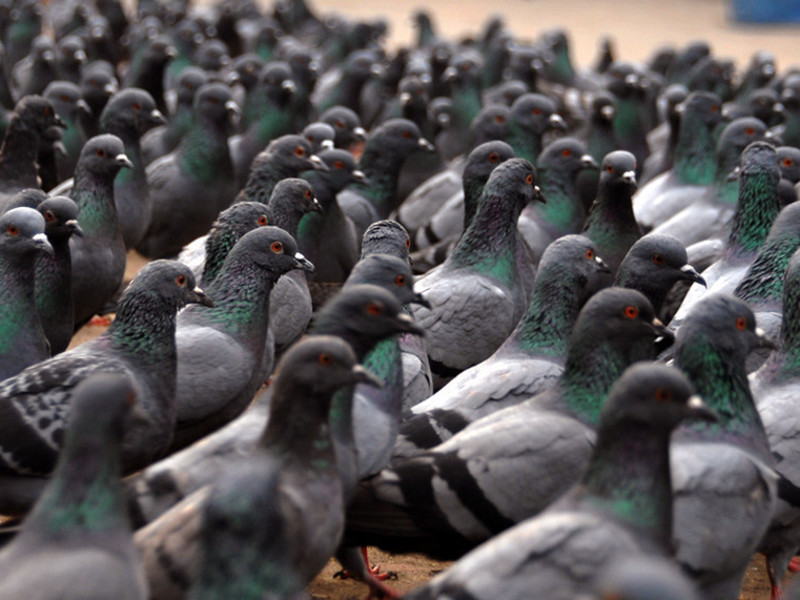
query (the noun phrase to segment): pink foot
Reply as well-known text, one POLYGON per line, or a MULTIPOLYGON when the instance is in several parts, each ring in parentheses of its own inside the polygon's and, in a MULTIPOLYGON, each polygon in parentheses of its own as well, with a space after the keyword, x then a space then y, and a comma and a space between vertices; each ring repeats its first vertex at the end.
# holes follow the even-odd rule
POLYGON ((797 573, 800 569, 800 556, 796 556, 791 559, 791 560, 788 567, 789 571, 793 573, 797 573))
POLYGON ((111 325, 111 320, 109 317, 96 315, 89 320, 89 325, 94 326, 107 327, 111 325))

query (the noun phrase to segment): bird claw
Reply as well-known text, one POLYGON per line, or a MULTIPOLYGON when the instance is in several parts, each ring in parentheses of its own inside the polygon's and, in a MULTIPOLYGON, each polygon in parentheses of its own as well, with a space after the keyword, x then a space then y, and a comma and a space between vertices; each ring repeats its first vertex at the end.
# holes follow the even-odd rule
POLYGON ((106 327, 110 326, 111 322, 110 318, 106 316, 95 315, 89 320, 89 325, 93 326, 106 327))

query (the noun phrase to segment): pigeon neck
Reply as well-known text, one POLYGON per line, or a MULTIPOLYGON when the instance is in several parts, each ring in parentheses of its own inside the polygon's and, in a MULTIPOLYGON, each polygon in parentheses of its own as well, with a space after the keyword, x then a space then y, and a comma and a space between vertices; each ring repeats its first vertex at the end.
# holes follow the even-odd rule
POLYGON ((117 132, 109 131, 109 133, 113 133, 119 137, 123 142, 126 155, 133 165, 131 168, 124 168, 119 170, 114 181, 117 190, 121 186, 125 186, 134 184, 142 190, 147 190, 147 179, 142 155, 140 139, 140 134, 135 131, 131 132, 123 131, 117 132))
POLYGON ((189 175, 196 183, 205 184, 217 183, 222 179, 231 179, 233 175, 233 168, 228 147, 225 122, 218 122, 200 117, 195 117, 194 122, 187 132, 177 151, 177 161, 181 169, 189 175))
POLYGON ((672 522, 672 495, 669 456, 670 430, 627 419, 600 429, 594 454, 583 480, 585 492, 584 503, 604 513, 612 515, 634 529, 646 532, 665 552, 671 548, 672 522))
POLYGON ((206 287, 210 285, 217 277, 229 253, 243 235, 238 231, 222 227, 213 229, 209 234, 206 241, 206 259, 202 279, 202 285, 206 287))
POLYGON ((704 331, 694 331, 685 337, 676 350, 676 361, 681 370, 688 376, 696 391, 718 415, 718 422, 696 422, 682 426, 677 435, 682 439, 696 439, 712 441, 727 441, 747 448, 770 464, 772 460, 763 425, 750 391, 744 361, 730 356, 729 352, 718 348, 704 331))
POLYGON ((788 272, 786 278, 786 283, 784 291, 783 310, 783 317, 781 331, 781 350, 785 354, 784 369, 788 374, 800 374, 800 283, 792 272, 788 272))
POLYGON ((403 376, 402 357, 399 342, 399 334, 390 338, 382 340, 375 345, 365 358, 363 364, 368 370, 379 378, 383 384, 382 388, 362 383, 358 387, 359 391, 368 395, 372 403, 399 419, 403 400, 403 376))
POLYGON ((163 138, 167 151, 173 150, 180 142, 190 128, 193 121, 193 117, 191 105, 187 106, 179 102, 174 113, 163 131, 163 138))
POLYGON ((769 237, 761 249, 744 277, 735 290, 734 295, 750 303, 774 302, 776 305, 780 304, 784 290, 784 274, 789 261, 794 253, 800 246, 800 235, 794 231, 788 231, 782 234, 769 237))
POLYGON ((558 261, 552 264, 541 265, 535 284, 527 313, 502 347, 519 348, 530 354, 539 354, 547 356, 560 357, 565 356, 567 349, 567 341, 580 309, 580 293, 585 284, 585 279, 569 270, 558 261))
POLYGON ((451 94, 452 104, 452 127, 468 129, 474 119, 478 114, 482 108, 482 102, 478 85, 478 80, 470 80, 456 87, 451 94))
POLYGON ((365 145, 358 167, 364 174, 369 183, 353 183, 348 188, 358 190, 375 208, 379 219, 385 219, 397 206, 396 193, 398 178, 405 156, 395 151, 381 135, 369 139, 365 145))
POLYGON ((142 290, 137 293, 128 295, 121 300, 116 317, 105 334, 109 340, 111 347, 126 354, 129 359, 134 359, 146 366, 162 369, 176 363, 175 330, 175 316, 180 305, 168 306, 152 292, 142 290))
POLYGON ((119 233, 118 215, 114 201, 114 175, 94 173, 90 172, 79 164, 76 171, 72 193, 72 198, 76 203, 79 209, 80 224, 87 237, 103 237, 116 238, 119 233))
MULTIPOLYGON (((35 284, 34 255, 30 254, 17 256, 7 252, 0 260, 0 355, 7 356, 20 351, 18 339, 29 336, 36 332, 43 338, 44 334, 36 309, 35 298, 35 284)), ((21 350, 30 350, 26 348, 21 350)))
POLYGON ((687 184, 696 185, 706 185, 713 182, 715 170, 715 141, 712 130, 703 120, 700 116, 691 111, 683 113, 676 150, 674 169, 680 180, 687 184))
POLYGON ((244 200, 258 202, 267 205, 276 184, 283 178, 295 176, 294 172, 287 169, 282 169, 277 165, 272 164, 272 162, 266 162, 252 168, 243 192, 244 200))
POLYGON ((640 108, 639 105, 640 101, 635 94, 628 94, 617 97, 617 103, 613 123, 614 134, 617 139, 628 140, 640 136, 644 136, 642 120, 639 112, 640 108))
POLYGON ((30 173, 30 178, 32 182, 29 187, 38 187, 36 180, 36 165, 39 136, 30 131, 19 117, 13 116, 8 125, 7 131, 0 150, 0 166, 3 171, 13 175, 13 179, 17 180, 21 174, 30 173))
POLYGON ((268 206, 270 224, 280 228, 296 238, 299 225, 305 211, 292 202, 282 201, 278 199, 271 202, 268 206))
POLYGON ((583 204, 580 200, 575 182, 575 173, 566 172, 555 169, 544 168, 539 171, 541 193, 546 199, 546 203, 536 205, 536 211, 546 222, 560 232, 577 231, 585 220, 585 212, 583 204))
POLYGON ((535 165, 542 149, 541 133, 535 132, 522 128, 512 119, 509 125, 509 134, 507 142, 513 147, 516 157, 525 159, 535 165))
POLYGON ((575 76, 575 71, 566 48, 561 48, 555 53, 553 62, 549 66, 549 72, 555 82, 565 85, 569 85, 573 84, 575 76))
POLYGON ((508 285, 519 277, 516 264, 516 223, 522 209, 521 199, 495 190, 485 190, 480 201, 480 205, 472 222, 457 243, 449 260, 455 265, 470 267, 508 285))
POLYGON ((479 205, 479 200, 484 190, 488 177, 470 177, 465 173, 462 179, 462 183, 464 192, 464 212, 463 231, 466 231, 473 220, 479 205))
POLYGON ((761 248, 780 209, 780 204, 777 192, 777 187, 779 180, 779 172, 776 165, 774 169, 757 171, 752 173, 743 172, 740 176, 738 205, 732 221, 731 231, 728 240, 728 251, 737 254, 755 253, 761 248))

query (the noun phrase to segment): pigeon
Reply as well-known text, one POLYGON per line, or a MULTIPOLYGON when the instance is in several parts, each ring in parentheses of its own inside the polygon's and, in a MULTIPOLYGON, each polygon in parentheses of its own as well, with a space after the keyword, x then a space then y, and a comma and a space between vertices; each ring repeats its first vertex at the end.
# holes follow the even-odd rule
POLYGON ((6 379, 15 375, 27 367, 50 357, 50 348, 36 308, 35 285, 36 274, 35 265, 39 255, 46 252, 51 254, 55 251, 45 235, 45 219, 35 210, 24 206, 6 211, 0 218, 0 276, 2 295, 0 321, 3 325, 0 340, 0 379, 6 379))
POLYGON ((372 50, 360 49, 350 53, 340 67, 336 67, 327 73, 327 77, 319 82, 312 95, 312 101, 318 112, 322 113, 335 106, 343 106, 355 111, 359 109, 359 100, 362 89, 369 78, 375 74, 375 66, 376 55, 372 50))
POLYGON ((614 274, 630 248, 643 235, 633 213, 631 199, 637 188, 635 172, 637 165, 634 155, 624 150, 612 152, 604 158, 601 167, 601 175, 597 195, 587 215, 582 233, 596 244, 597 250, 606 262, 614 274))
POLYGON ((0 207, 6 203, 10 197, 22 189, 39 187, 36 158, 39 144, 48 129, 55 126, 63 128, 63 123, 57 115, 50 102, 40 96, 30 95, 23 98, 17 103, 9 121, 0 151, 0 207))
POLYGON ((396 452, 400 456, 410 456, 440 443, 481 417, 533 396, 553 385, 562 372, 570 333, 586 296, 586 285, 595 271, 607 271, 605 264, 595 252, 594 245, 584 236, 566 235, 550 244, 540 262, 530 304, 527 311, 508 338, 489 358, 464 371, 435 394, 412 409, 414 416, 403 424, 396 452))
POLYGON ((242 108, 242 115, 239 122, 239 128, 244 132, 259 116, 259 99, 256 92, 260 73, 266 63, 257 54, 251 53, 238 55, 232 62, 229 77, 234 78, 236 83, 241 89, 243 97, 235 97, 236 101, 242 108))
POLYGON ((774 462, 767 438, 746 378, 745 359, 754 348, 774 345, 756 327, 754 314, 743 301, 724 294, 711 294, 699 302, 687 317, 676 338, 675 363, 687 376, 697 391, 720 417, 717 424, 686 424, 673 435, 671 466, 674 494, 674 544, 676 557, 707 598, 734 598, 739 592, 743 577, 752 555, 768 528, 776 503, 776 478, 772 466, 774 462))
POLYGON ((367 181, 363 183, 353 183, 336 197, 342 211, 354 221, 359 240, 368 226, 374 221, 387 218, 399 203, 396 197, 398 178, 402 164, 414 151, 421 148, 432 152, 434 148, 428 141, 421 137, 418 126, 407 119, 389 119, 373 130, 364 147, 358 167, 366 175, 367 181))
POLYGON ((565 130, 566 124, 563 119, 556 111, 556 104, 549 98, 541 94, 529 93, 521 96, 510 106, 509 121, 509 136, 506 140, 514 149, 517 156, 526 159, 535 164, 542 149, 542 138, 546 132, 554 129, 565 130))
POLYGON ((781 598, 781 583, 791 560, 796 552, 800 523, 796 493, 798 479, 796 453, 797 430, 793 412, 795 392, 798 384, 798 371, 795 358, 797 342, 796 322, 798 303, 797 294, 800 271, 800 253, 795 252, 787 266, 782 294, 783 323, 780 332, 780 346, 770 354, 765 364, 750 377, 750 384, 775 462, 775 468, 778 473, 778 501, 770 526, 758 549, 767 557, 767 570, 772 588, 771 598, 781 598))
MULTIPOLYGON (((66 155, 57 155, 57 184, 73 175, 81 149, 87 140, 80 124, 81 116, 88 113, 91 109, 81 96, 81 92, 77 84, 61 81, 53 81, 44 89, 43 96, 52 104, 54 109, 67 128, 61 134, 61 139, 66 155)), ((44 189, 50 189, 46 185, 44 189)))
POLYGON ((614 136, 617 143, 617 149, 625 150, 635 155, 639 169, 649 153, 647 143, 646 134, 649 128, 646 113, 649 107, 644 97, 651 86, 649 79, 640 67, 631 63, 622 61, 614 61, 605 74, 606 89, 615 95, 617 101, 615 114, 613 122, 614 136))
POLYGON ((45 35, 39 35, 32 41, 29 54, 14 66, 11 72, 20 98, 29 95, 41 94, 50 82, 58 78, 56 62, 56 52, 55 45, 51 38, 45 35))
POLYGON ((781 179, 778 190, 782 205, 784 206, 795 201, 799 198, 795 187, 800 180, 800 149, 789 146, 781 146, 776 149, 776 152, 781 172, 781 179))
MULTIPOLYGON (((302 340, 283 356, 273 387, 270 418, 254 453, 267 452, 280 462, 280 484, 278 504, 290 513, 289 522, 296 538, 290 547, 292 570, 302 585, 306 585, 324 566, 337 547, 343 530, 343 498, 329 420, 333 392, 339 388, 359 382, 376 382, 369 372, 357 365, 353 350, 343 341, 330 336, 314 335, 302 340)), ((202 507, 206 504, 210 490, 203 489, 136 533, 135 540, 142 555, 150 587, 150 598, 183 598, 189 585, 200 573, 198 533, 204 527, 202 507), (168 557, 170 565, 163 560, 168 557)))
POLYGON ((132 55, 130 65, 123 83, 124 87, 134 87, 143 89, 149 93, 155 101, 157 109, 163 114, 167 113, 164 85, 166 67, 170 60, 176 56, 176 49, 170 44, 170 40, 165 35, 156 35, 144 41, 143 44, 132 49, 132 55))
POLYGON ((127 473, 141 468, 163 455, 168 446, 175 417, 175 312, 186 303, 209 303, 208 298, 194 286, 194 278, 186 266, 170 261, 153 261, 140 271, 122 295, 116 318, 106 332, 74 349, 29 367, 0 385, 0 409, 5 430, 0 435, 2 458, 1 470, 10 481, 4 485, 4 503, 13 503, 13 476, 41 476, 51 473, 62 444, 66 417, 72 403, 74 387, 91 375, 109 372, 126 374, 135 388, 138 400, 137 409, 127 422, 122 457, 123 470, 127 473))
POLYGON ((266 360, 265 351, 269 315, 270 293, 279 277, 292 269, 313 270, 313 265, 297 252, 295 242, 289 234, 277 227, 258 227, 241 238, 227 256, 217 276, 207 288, 209 294, 214 300, 214 307, 192 306, 182 311, 177 320, 176 339, 178 361, 177 374, 177 415, 171 450, 178 450, 232 420, 244 410, 269 374, 262 366, 266 363, 271 368, 271 358, 266 360))
POLYGON ((137 251, 149 258, 176 256, 185 244, 206 233, 220 212, 230 205, 237 191, 233 178, 233 169, 227 143, 228 120, 240 111, 233 101, 229 88, 223 84, 209 83, 199 89, 194 101, 194 117, 192 127, 187 131, 178 149, 147 166, 147 179, 152 209, 149 224, 140 242, 136 245, 137 251))
POLYGON ((91 599, 115 597, 127 600, 146 600, 148 592, 141 561, 134 544, 120 479, 125 419, 136 409, 137 386, 127 375, 120 373, 102 373, 86 377, 74 387, 71 407, 61 452, 51 478, 41 497, 25 520, 18 535, 0 551, 0 598, 7 599, 22 597, 52 599, 69 597, 91 599), (47 563, 48 572, 43 574, 40 567, 47 563))
POLYGON ((446 69, 443 74, 443 79, 449 87, 452 103, 451 118, 449 127, 438 134, 434 143, 443 160, 448 161, 469 151, 470 147, 469 130, 469 125, 481 109, 480 74, 483 62, 479 54, 470 48, 456 53, 452 56, 446 69))
POLYGON ((516 221, 524 205, 538 197, 538 189, 535 185, 535 169, 528 161, 514 158, 505 162, 493 171, 485 187, 478 211, 452 253, 439 269, 418 280, 414 288, 432 304, 431 309, 420 307, 414 309, 414 318, 426 332, 431 369, 439 377, 447 381, 459 372, 483 360, 493 353, 511 332, 525 310, 526 296, 516 263, 516 221))
POLYGON ((669 464, 671 451, 669 441, 673 429, 685 420, 710 420, 715 417, 699 397, 691 395, 692 389, 685 377, 673 369, 653 364, 632 366, 612 388, 602 413, 595 450, 580 482, 543 513, 516 526, 479 547, 407 597, 417 599, 451 597, 492 598, 501 595, 507 598, 576 598, 589 591, 606 567, 623 558, 646 556, 665 557, 669 555, 672 505, 669 464))
POLYGON ((188 67, 181 72, 176 82, 176 102, 174 110, 170 115, 168 123, 154 128, 146 132, 141 139, 141 145, 143 164, 148 165, 157 159, 173 151, 178 145, 191 126, 192 120, 192 106, 197 92, 208 80, 207 74, 197 67, 188 67))
POLYGON ((303 129, 302 134, 311 144, 313 153, 318 154, 324 150, 334 148, 335 131, 333 127, 327 123, 319 121, 315 121, 310 123, 303 129))
POLYGON ((692 282, 704 285, 705 281, 693 266, 689 264, 685 247, 675 238, 664 234, 650 233, 640 238, 630 249, 617 270, 614 285, 634 289, 644 294, 651 303, 657 315, 661 316, 666 296, 678 281, 692 282))
POLYGON ((351 109, 345 106, 337 105, 326 110, 320 114, 319 120, 332 126, 335 132, 334 143, 334 147, 349 150, 351 146, 359 142, 365 141, 367 137, 366 132, 361 125, 358 115, 351 109))
POLYGON ((7 27, 4 31, 4 37, 3 41, 6 47, 4 66, 6 71, 10 72, 11 68, 26 56, 35 37, 42 33, 42 19, 43 7, 35 1, 21 2, 10 14, 7 27))
POLYGON ((70 240, 72 272, 72 293, 74 305, 74 319, 76 328, 88 321, 92 316, 103 310, 114 297, 122 284, 126 263, 126 254, 115 203, 115 177, 122 168, 132 168, 132 164, 125 152, 123 141, 111 134, 102 134, 89 140, 83 147, 73 182, 67 182, 51 191, 55 195, 68 195, 79 207, 79 218, 84 235, 70 240))
POLYGON ((550 389, 479 419, 443 443, 409 458, 395 458, 383 472, 364 483, 349 512, 347 540, 378 545, 392 550, 423 551, 450 560, 510 526, 540 512, 573 485, 588 462, 603 399, 623 370, 633 362, 652 359, 655 354, 654 341, 665 332, 645 297, 631 289, 611 288, 594 295, 581 311, 571 337, 563 375, 550 389))
POLYGON ((56 62, 58 75, 58 79, 62 81, 67 81, 76 84, 80 82, 84 65, 87 59, 83 39, 77 35, 70 34, 62 37, 56 41, 56 62))
POLYGON ((591 597, 606 600, 614 598, 620 600, 700 600, 699 592, 690 580, 680 569, 674 559, 655 556, 642 556, 621 557, 613 562, 599 574, 595 585, 596 595, 591 597))
MULTIPOLYGON (((644 186, 658 176, 670 170, 674 167, 680 134, 681 119, 687 105, 681 104, 687 99, 689 92, 686 87, 680 84, 673 84, 663 88, 659 95, 659 101, 663 106, 663 122, 648 133, 648 142, 652 149, 651 153, 644 162, 640 184, 643 189, 649 189, 644 186)), ((639 208, 635 199, 634 204, 635 211, 639 208)), ((684 137, 689 132, 684 131, 684 137)), ((653 191, 655 187, 648 190, 653 191)), ((701 160, 706 160, 703 156, 701 160)), ((711 150, 713 154, 713 145, 711 150)))
POLYGON ((101 133, 99 126, 99 119, 110 97, 118 91, 118 85, 113 67, 110 63, 101 60, 89 63, 83 70, 79 84, 82 96, 91 109, 91 118, 85 118, 82 122, 87 137, 92 137, 101 133))
POLYGON ((54 250, 52 255, 40 254, 36 263, 36 306, 43 329, 49 345, 50 355, 56 355, 67 349, 74 331, 74 308, 72 294, 72 268, 69 241, 73 235, 83 237, 84 233, 77 220, 79 207, 70 199, 63 196, 55 196, 49 198, 45 197, 37 208, 45 220, 45 233, 54 250))

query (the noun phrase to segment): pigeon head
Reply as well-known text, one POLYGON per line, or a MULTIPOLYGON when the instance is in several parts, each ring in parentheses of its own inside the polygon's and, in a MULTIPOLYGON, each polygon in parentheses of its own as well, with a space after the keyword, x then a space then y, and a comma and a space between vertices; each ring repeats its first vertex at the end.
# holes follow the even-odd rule
POLYGON ((291 171, 296 175, 304 171, 313 170, 327 171, 328 167, 319 157, 313 154, 311 145, 302 135, 290 134, 278 138, 270 142, 266 150, 256 157, 251 172, 256 171, 260 163, 278 165, 282 170, 291 171))
POLYGON ((364 141, 366 138, 366 133, 361 125, 360 120, 356 113, 351 109, 346 107, 337 105, 328 109, 320 116, 319 120, 332 126, 335 131, 335 137, 334 142, 336 147, 346 149, 355 142, 364 141))
POLYGON ((82 65, 86 60, 85 44, 80 36, 76 35, 68 35, 57 41, 57 53, 59 62, 63 65, 72 66, 82 65))
POLYGON ((637 188, 636 173, 635 175, 637 165, 635 156, 631 153, 623 150, 618 150, 609 153, 604 157, 601 168, 600 187, 611 190, 627 191, 630 196, 637 188))
POLYGON ((521 158, 512 158, 503 163, 493 170, 484 189, 484 195, 501 195, 509 198, 513 197, 520 205, 520 209, 533 200, 547 201, 541 195, 539 188, 536 184, 537 180, 536 170, 530 162, 521 158))
POLYGON ((91 110, 86 102, 82 97, 81 90, 76 84, 65 81, 55 81, 50 83, 44 91, 43 95, 54 107, 57 113, 64 118, 69 119, 75 119, 80 113, 91 114, 91 110))
POLYGON ((513 122, 524 131, 539 136, 552 129, 566 130, 566 124, 561 116, 556 111, 556 104, 549 98, 541 94, 529 93, 518 98, 510 108, 510 117, 513 122))
POLYGON ((54 63, 56 58, 56 50, 54 42, 47 35, 39 35, 31 42, 31 53, 35 61, 47 63, 54 63))
POLYGON ((244 234, 230 252, 226 260, 232 262, 244 259, 267 271, 280 275, 294 269, 302 269, 313 273, 314 267, 298 250, 296 242, 293 237, 278 227, 267 226, 259 227, 244 234))
POLYGON ((165 123, 166 119, 157 108, 154 100, 150 93, 140 88, 127 88, 120 91, 110 98, 100 117, 101 127, 106 131, 117 133, 118 132, 137 137, 142 135, 151 128, 165 123))
POLYGON ((296 85, 292 78, 292 72, 290 67, 286 62, 280 61, 272 61, 262 68, 258 78, 259 87, 269 100, 276 102, 279 106, 283 106, 293 95, 296 89, 296 85))
POLYGON ((742 117, 731 122, 723 129, 717 142, 716 151, 718 169, 729 171, 735 167, 742 152, 750 143, 763 139, 767 132, 767 128, 763 122, 753 117, 742 117))
POLYGON ((45 234, 45 220, 37 210, 26 207, 18 207, 5 212, 0 218, 0 245, 5 256, 27 256, 33 253, 44 251, 53 254, 53 249, 45 234))
POLYGON ((12 196, 9 200, 5 207, 5 210, 18 207, 38 208, 39 204, 48 198, 47 193, 37 188, 25 188, 12 196))
POLYGON ((82 74, 80 84, 81 91, 84 98, 90 105, 94 109, 104 107, 109 98, 118 91, 118 84, 114 75, 114 70, 112 66, 105 61, 94 61, 85 67, 82 74))
POLYGON ((563 282, 574 277, 576 282, 579 286, 584 287, 588 284, 594 274, 600 272, 609 273, 610 269, 598 254, 595 245, 589 238, 582 235, 572 234, 560 237, 549 244, 544 251, 539 263, 539 273, 551 273, 563 282))
POLYGON ((197 92, 193 106, 194 114, 204 121, 218 125, 224 125, 238 117, 240 110, 233 98, 230 88, 222 83, 213 82, 204 84, 197 92))
POLYGON ((74 201, 65 196, 56 196, 46 199, 38 205, 38 210, 45 220, 45 232, 49 240, 52 242, 57 239, 62 240, 68 239, 73 235, 83 236, 83 231, 78 224, 78 208, 74 201))
POLYGON ((196 287, 194 275, 189 267, 177 261, 160 259, 150 262, 139 271, 122 294, 116 319, 112 326, 123 316, 127 316, 130 312, 140 310, 144 305, 149 310, 174 315, 182 307, 191 303, 197 303, 206 306, 213 306, 212 300, 200 289, 196 287))
POLYGON ((303 129, 302 135, 309 141, 315 153, 319 153, 326 149, 330 149, 334 148, 335 131, 333 127, 327 123, 319 122, 312 122, 303 129))
POLYGON ((201 68, 190 66, 181 71, 176 83, 177 100, 178 104, 191 106, 198 91, 204 84, 208 82, 208 76, 201 68))
POLYGON ((587 153, 584 144, 573 137, 564 137, 553 141, 545 147, 537 160, 537 166, 540 170, 545 169, 555 169, 561 172, 567 173, 574 178, 582 169, 598 169, 597 162, 587 153))
POLYGON ((258 81, 260 73, 265 64, 264 60, 256 54, 248 53, 236 57, 231 66, 232 70, 236 75, 236 79, 239 84, 243 86, 245 90, 249 91, 254 88, 258 81))
POLYGON ((415 123, 406 119, 389 119, 373 130, 367 143, 367 147, 377 144, 385 152, 390 150, 400 157, 407 157, 415 151, 421 149, 433 152, 434 148, 431 143, 421 136, 419 129, 415 123))
MULTIPOLYGON (((359 364, 356 355, 348 343, 338 337, 327 335, 310 335, 290 347, 281 359, 276 368, 275 382, 276 390, 280 387, 280 377, 291 379, 293 384, 310 395, 331 394, 342 387, 358 383, 367 383, 380 386, 378 379, 359 364)), ((282 395, 273 394, 273 398, 282 395)), ((294 397, 288 400, 295 401, 294 397)))
POLYGON ((414 279, 408 261, 394 256, 379 253, 369 255, 361 259, 353 268, 344 285, 363 284, 372 284, 377 285, 394 294, 397 299, 401 304, 416 303, 430 308, 429 304, 422 295, 414 291, 414 279))
POLYGON ((468 185, 473 186, 477 183, 482 187, 486 182, 492 172, 498 165, 515 156, 513 148, 508 144, 499 140, 486 142, 479 145, 470 152, 463 173, 463 178, 465 189, 468 185))
POLYGON ((362 238, 362 258, 373 253, 382 253, 387 254, 408 260, 408 253, 411 246, 411 241, 407 231, 399 222, 392 220, 382 220, 372 223, 366 230, 362 238))
POLYGON ((22 123, 34 133, 41 136, 51 127, 65 127, 64 123, 58 116, 51 102, 39 95, 27 95, 17 102, 14 111, 22 123))
POLYGON ((680 370, 650 362, 641 362, 629 367, 612 387, 601 413, 601 425, 611 421, 626 421, 632 424, 637 423, 652 427, 662 427, 671 430, 684 420, 693 419, 712 421, 716 420, 715 414, 698 396, 694 395, 692 386, 687 378, 680 370))
MULTIPOLYGON (((502 104, 492 104, 483 108, 476 116, 470 124, 470 131, 473 143, 479 145, 490 141, 507 138, 509 134, 510 110, 508 107, 502 104)), ((449 128, 451 120, 449 112, 437 113, 437 124, 441 118, 443 120, 440 124, 441 129, 445 129, 449 128)), ((431 104, 435 107, 437 99, 431 104)))
POLYGON ((685 101, 678 105, 678 111, 684 115, 691 114, 697 118, 710 129, 717 125, 721 120, 722 116, 722 112, 721 108, 722 102, 718 95, 710 92, 696 91, 689 94, 685 101))
POLYGON ((269 225, 267 205, 257 202, 246 201, 244 202, 238 202, 221 212, 213 226, 210 235, 214 235, 222 230, 231 231, 237 234, 237 239, 254 228, 269 225))
MULTIPOLYGON (((308 212, 323 212, 322 206, 316 198, 310 183, 303 179, 297 178, 286 178, 277 183, 273 191, 269 204, 271 213, 286 211, 296 212, 299 217, 308 212)), ((276 220, 273 215, 273 222, 276 220)))
POLYGON ((376 285, 368 284, 356 284, 344 288, 318 311, 311 329, 311 333, 319 333, 339 335, 349 342, 360 358, 366 355, 375 343, 395 334, 406 333, 425 335, 421 328, 415 324, 411 318, 403 312, 401 304, 393 294, 376 285))
POLYGON ((197 50, 195 54, 195 61, 198 66, 209 72, 215 72, 220 70, 230 63, 230 58, 229 51, 225 43, 217 39, 208 39, 203 42, 197 50))
POLYGON ((168 37, 163 35, 155 35, 146 42, 142 56, 142 60, 151 65, 165 65, 176 56, 176 50, 172 45, 168 37))
MULTIPOLYGON (((593 95, 591 106, 591 119, 596 121, 610 123, 613 121, 616 111, 616 100, 611 93, 604 91, 600 91, 593 95)), ((686 98, 684 94, 681 99, 686 98)))
POLYGON ((342 149, 335 148, 331 149, 323 150, 319 155, 320 160, 328 167, 328 171, 319 173, 319 177, 327 184, 331 191, 336 192, 340 191, 345 188, 348 184, 355 182, 367 182, 366 177, 362 171, 358 170, 355 160, 350 152, 342 149))
POLYGON ((747 303, 732 296, 721 294, 712 294, 701 299, 684 321, 676 337, 676 355, 679 361, 688 348, 693 346, 697 348, 712 347, 718 352, 725 355, 732 364, 741 365, 743 371, 746 357, 756 348, 775 348, 774 342, 768 338, 764 332, 756 327, 755 316, 747 303))
POLYGON ((117 136, 110 134, 101 134, 90 139, 83 146, 79 160, 85 170, 96 175, 104 175, 113 178, 122 167, 132 168, 132 164, 125 152, 124 144, 117 136))
POLYGON ((781 178, 787 180, 793 184, 800 182, 800 149, 792 146, 779 146, 776 151, 779 168, 781 172, 781 178))

